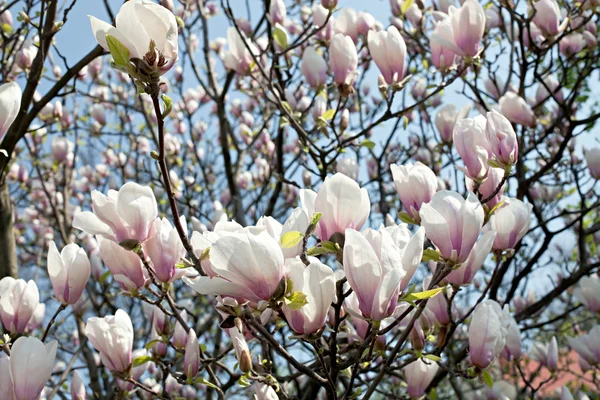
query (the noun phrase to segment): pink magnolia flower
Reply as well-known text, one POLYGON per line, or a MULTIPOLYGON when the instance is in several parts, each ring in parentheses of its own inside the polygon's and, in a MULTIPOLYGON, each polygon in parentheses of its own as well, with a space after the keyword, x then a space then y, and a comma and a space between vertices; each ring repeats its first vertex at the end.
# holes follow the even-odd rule
POLYGON ((357 182, 345 175, 337 172, 334 176, 327 178, 319 189, 318 193, 308 189, 300 190, 300 198, 306 214, 310 217, 316 212, 320 212, 322 215, 314 234, 323 240, 329 240, 336 233, 343 234, 347 228, 358 229, 362 228, 370 213, 370 202, 368 193, 366 189, 361 189, 357 182))
POLYGON ((64 304, 75 304, 80 299, 86 284, 91 274, 91 265, 87 255, 84 250, 75 244, 68 244, 63 248, 61 253, 59 253, 55 243, 51 241, 49 246, 48 257, 48 272, 54 291, 55 295, 60 302, 64 304))
POLYGON ((210 249, 211 268, 218 275, 212 278, 203 276, 192 279, 184 276, 183 281, 200 294, 226 296, 256 302, 263 300, 268 301, 276 291, 284 274, 284 259, 279 243, 262 228, 257 229, 235 232, 217 239, 210 249))
POLYGON ((398 30, 394 26, 390 26, 387 30, 383 30, 378 32, 372 31, 368 31, 368 46, 370 54, 377 65, 385 81, 388 85, 392 85, 403 80, 406 72, 406 46, 404 41, 398 30))
POLYGON ((0 280, 0 312, 0 317, 5 330, 13 333, 24 333, 30 320, 39 304, 39 292, 36 283, 32 280, 26 282, 22 279, 15 279, 7 277, 0 280))
POLYGON ((421 224, 425 229, 427 238, 432 241, 439 251, 442 257, 457 263, 464 263, 469 256, 480 234, 484 220, 484 211, 476 196, 470 191, 466 200, 458 193, 444 190, 436 193, 430 203, 423 204, 420 211, 421 224))
POLYGON ((464 285, 470 283, 483 264, 490 252, 496 236, 496 232, 492 231, 489 231, 484 233, 474 246, 466 261, 460 265, 457 269, 453 269, 447 277, 447 281, 454 285, 464 285))
POLYGON ((499 304, 492 300, 485 300, 476 307, 468 332, 469 338, 469 351, 471 363, 476 366, 482 369, 486 369, 505 347, 508 328, 510 324, 510 316, 507 310, 502 310, 499 304))
POLYGON ((493 248, 497 250, 513 249, 525 234, 529 228, 532 208, 532 204, 526 204, 518 199, 506 198, 503 203, 491 216, 485 230, 490 230, 496 232, 493 248))
POLYGON ((11 348, 10 365, 10 376, 12 383, 14 394, 14 400, 37 400, 51 376, 54 366, 58 344, 56 340, 45 344, 35 337, 20 337, 14 343, 11 348))
POLYGON ((499 99, 500 111, 508 120, 516 124, 520 124, 526 126, 532 126, 535 124, 536 118, 531 108, 523 98, 513 92, 508 92, 499 99))
POLYGON ((585 308, 592 312, 600 312, 600 279, 596 276, 589 277, 584 277, 580 280, 579 285, 574 291, 574 296, 583 304, 585 308))
POLYGON ((307 47, 303 52, 301 64, 301 70, 304 76, 311 87, 315 89, 318 88, 326 83, 327 75, 327 63, 319 53, 312 47, 307 47))
POLYGON ((285 303, 283 307, 283 312, 292 329, 299 334, 311 334, 316 332, 324 326, 330 306, 335 296, 335 281, 333 271, 327 266, 323 264, 317 259, 310 259, 310 263, 307 267, 299 258, 295 258, 286 260, 286 275, 291 280, 294 292, 300 292, 306 295, 307 304, 296 310, 291 308, 285 303))
POLYGON ((437 190, 438 182, 436 175, 430 168, 420 162, 416 162, 414 165, 410 163, 400 166, 393 164, 390 166, 394 182, 394 186, 404 208, 413 219, 419 221, 419 211, 423 203, 429 203, 437 190))
POLYGON ((22 93, 19 86, 16 82, 7 83, 0 86, 0 142, 16 118, 20 109, 22 93))
POLYGON ((98 236, 99 252, 102 259, 112 274, 115 280, 119 283, 123 290, 128 291, 141 288, 145 286, 149 278, 146 270, 138 255, 130 251, 125 250, 114 242, 98 236))
POLYGON ((502 166, 509 166, 514 164, 518 158, 518 141, 514 130, 509 120, 501 114, 493 110, 487 113, 486 136, 493 158, 502 166))
POLYGON ((482 115, 472 118, 467 118, 460 120, 455 124, 453 134, 453 141, 456 149, 465 165, 465 174, 474 180, 480 180, 485 177, 489 169, 488 160, 491 153, 490 144, 487 139, 485 132, 487 121, 482 115))
POLYGON ((352 85, 357 75, 358 57, 355 45, 351 37, 338 33, 333 36, 329 48, 329 64, 334 76, 334 80, 337 85, 352 85))
POLYGON ((449 17, 442 21, 438 29, 432 36, 431 40, 435 41, 458 55, 463 57, 467 56, 472 57, 478 55, 486 23, 486 18, 484 10, 480 3, 476 0, 466 0, 459 9, 452 6, 449 7, 448 13, 449 17))
POLYGON ((377 231, 368 229, 361 233, 351 228, 346 229, 343 261, 345 274, 351 287, 357 296, 360 310, 364 317, 376 321, 380 321, 392 314, 396 307, 402 280, 407 274, 405 268, 413 271, 420 262, 423 249, 424 232, 421 228, 404 247, 400 247, 387 229, 382 227, 377 231))
POLYGON ((408 394, 413 398, 419 398, 424 395, 427 388, 434 378, 440 366, 436 362, 426 359, 420 358, 403 368, 404 376, 406 381, 408 394))
POLYGON ((132 350, 134 335, 133 327, 129 316, 124 310, 119 309, 114 316, 107 316, 103 318, 95 317, 89 318, 86 324, 85 331, 87 336, 94 347, 100 354, 101 360, 105 367, 114 372, 121 373, 128 371, 132 362, 132 350))
POLYGON ((107 36, 112 36, 130 51, 130 59, 138 59, 153 60, 151 67, 156 68, 162 75, 174 66, 178 57, 178 26, 174 15, 168 9, 149 0, 130 0, 122 5, 116 16, 116 27, 94 17, 90 16, 90 20, 93 33, 97 41, 105 50, 110 51, 107 36))
POLYGON ((73 221, 74 227, 93 235, 98 235, 132 249, 136 244, 144 242, 155 234, 155 223, 158 213, 156 200, 150 187, 139 185, 133 182, 128 182, 123 185, 118 192, 110 189, 107 197, 94 189, 91 194, 92 204, 92 212, 87 211, 76 214, 73 221))

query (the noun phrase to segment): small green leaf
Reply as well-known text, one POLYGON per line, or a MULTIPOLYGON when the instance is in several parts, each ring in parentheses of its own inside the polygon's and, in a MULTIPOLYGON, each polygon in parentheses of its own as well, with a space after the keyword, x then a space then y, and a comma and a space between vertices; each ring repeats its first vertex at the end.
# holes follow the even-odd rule
POLYGON ((154 345, 161 342, 161 340, 159 339, 155 339, 153 340, 152 340, 145 345, 146 350, 150 350, 154 345))
POLYGON ((440 255, 438 251, 433 249, 428 248, 423 251, 422 261, 424 262, 433 261, 439 261, 440 257, 440 255))
POLYGON ((129 65, 130 56, 130 52, 128 48, 123 45, 120 41, 113 36, 109 35, 106 35, 106 40, 112 57, 114 61, 117 66, 125 67, 129 65))
POLYGON ((329 109, 322 114, 320 118, 321 118, 325 121, 329 121, 333 118, 335 114, 335 110, 333 109, 329 109))
POLYGON ((399 212, 398 215, 399 219, 403 222, 409 224, 416 224, 416 222, 408 213, 404 212, 399 212))
POLYGON ((311 225, 317 225, 322 216, 322 213, 318 212, 315 212, 312 216, 311 225))
POLYGON ((111 274, 110 270, 108 271, 107 271, 100 276, 99 281, 101 283, 103 283, 111 274))
POLYGON ((401 11, 402 15, 406 14, 407 10, 411 7, 414 2, 414 0, 406 0, 402 3, 401 7, 401 11))
POLYGON ((300 292, 296 291, 298 292, 293 292, 292 294, 285 298, 285 302, 288 307, 293 310, 298 310, 308 303, 306 299, 307 297, 304 293, 300 292))
POLYGON ((286 50, 288 46, 288 37, 287 33, 284 28, 280 25, 276 24, 273 30, 273 35, 275 42, 279 45, 282 50, 286 50))
POLYGON ((168 95, 162 94, 161 99, 163 100, 165 108, 162 116, 164 120, 171 112, 173 103, 172 100, 168 95))
POLYGON ((285 233, 281 236, 280 243, 281 247, 284 248, 292 248, 296 246, 304 237, 304 236, 301 232, 297 231, 290 231, 285 233))
POLYGON ((375 147, 375 143, 372 141, 368 139, 366 140, 364 140, 361 144, 361 146, 365 147, 371 150, 375 147))
POLYGON ((431 354, 425 354, 427 355, 423 355, 423 359, 424 358, 437 362, 441 362, 441 358, 438 356, 431 354))
POLYGON ((194 383, 198 383, 203 384, 213 389, 218 390, 220 389, 215 385, 204 378, 203 377, 199 377, 194 380, 194 383))
POLYGON ((421 292, 410 293, 405 296, 400 300, 405 301, 413 302, 419 300, 423 300, 433 298, 443 290, 443 288, 434 288, 436 289, 432 289, 421 292))
POLYGON ((141 356, 134 359, 133 359, 132 363, 134 368, 138 366, 142 365, 152 360, 153 359, 149 356, 141 356))
POLYGON ((409 120, 407 116, 404 116, 402 117, 403 121, 403 129, 407 130, 406 129, 410 121, 409 120))
POLYGON ((490 389, 493 388, 493 378, 491 374, 486 370, 485 369, 482 373, 482 378, 484 382, 490 389))
POLYGON ((245 388, 250 386, 250 382, 248 379, 246 375, 242 375, 238 380, 238 385, 245 388))

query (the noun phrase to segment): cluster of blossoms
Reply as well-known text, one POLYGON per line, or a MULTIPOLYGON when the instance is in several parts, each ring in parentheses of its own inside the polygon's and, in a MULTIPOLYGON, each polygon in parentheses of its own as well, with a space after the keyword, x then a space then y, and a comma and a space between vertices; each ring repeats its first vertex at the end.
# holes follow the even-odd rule
MULTIPOLYGON (((449 372, 474 383, 473 397, 516 399, 515 380, 502 366, 533 362, 554 378, 565 357, 561 344, 576 352, 582 374, 600 367, 600 324, 577 336, 541 335, 529 346, 522 342, 522 328, 533 300, 515 296, 516 283, 505 301, 498 294, 497 274, 506 274, 512 262, 529 251, 525 236, 536 229, 551 232, 535 200, 557 197, 548 186, 511 187, 511 181, 529 183, 535 166, 524 158, 534 152, 526 138, 559 136, 553 123, 574 107, 552 73, 544 73, 533 100, 507 82, 486 81, 487 96, 472 117, 470 108, 447 104, 431 119, 425 107, 442 103, 423 77, 413 77, 412 57, 427 45, 433 72, 454 79, 478 71, 491 44, 484 34, 505 25, 502 7, 516 13, 510 5, 483 7, 478 0, 440 1, 428 8, 418 2, 392 0, 390 27, 385 27, 370 14, 339 7, 336 0, 322 0, 311 7, 298 5, 302 23, 313 27, 314 40, 307 39, 300 23, 289 16, 284 0, 271 0, 265 14, 268 36, 258 36, 249 20, 237 19, 222 41, 205 42, 207 71, 215 73, 211 51, 219 57, 228 79, 183 90, 178 31, 195 10, 203 22, 220 11, 215 2, 189 3, 177 10, 171 1, 131 0, 123 4, 112 25, 90 16, 92 31, 100 47, 111 55, 117 80, 134 82, 148 127, 157 125, 156 152, 146 136, 135 137, 136 160, 115 146, 101 151, 102 162, 75 170, 77 143, 57 134, 49 145, 53 168, 72 189, 77 206, 39 177, 31 196, 47 209, 64 206, 64 214, 54 218, 70 228, 61 233, 62 249, 52 227, 41 225, 43 212, 29 207, 17 223, 32 222, 34 235, 43 244, 48 282, 4 277, 0 282, 0 319, 5 333, 0 361, 0 399, 31 400, 57 395, 58 386, 47 385, 53 374, 69 375, 71 399, 85 400, 92 367, 108 370, 120 394, 145 398, 198 398, 198 390, 224 398, 227 388, 252 386, 256 399, 286 398, 289 381, 275 365, 278 358, 325 389, 329 398, 338 398, 340 374, 344 374, 344 398, 349 398, 358 375, 369 378, 367 400, 388 371, 403 382, 400 392, 416 399, 436 393, 431 386, 449 372), (387 156, 367 161, 369 180, 380 183, 379 199, 366 188, 358 159, 329 155, 352 147, 374 150, 371 129, 387 120, 413 122, 419 115, 441 138, 433 146, 412 135, 406 159, 394 156, 403 147, 391 144, 387 156), (208 151, 195 144, 208 141, 206 121, 192 122, 193 113, 210 102, 221 127, 230 128, 217 138, 223 149, 246 147, 237 160, 224 160, 231 171, 226 187, 206 207, 188 196, 216 186, 208 151), (71 340, 79 346, 69 367, 56 360, 60 341, 48 339, 60 313, 70 306, 76 323, 71 340), (268 55, 298 63, 299 87, 280 87, 267 80, 275 74, 268 55), (370 92, 359 85, 371 61, 377 66, 380 98, 361 104, 370 92), (277 189, 269 213, 243 196, 256 188, 272 186, 277 189), (227 109, 218 90, 233 83, 243 92, 257 94, 245 104, 236 98, 227 109), (311 352, 315 362, 303 362, 288 350, 288 338, 311 352), (444 356, 444 350, 453 343, 462 344, 464 362, 444 356), (173 87, 164 76, 171 71, 182 99, 174 104, 165 94, 173 87), (90 375, 80 374, 72 367, 81 351, 89 361, 90 375), (413 97, 414 104, 397 113, 390 111, 400 95, 413 97), (442 155, 447 155, 456 183, 442 180, 442 155), (286 157, 300 160, 305 170, 285 175, 286 157), (208 347, 207 327, 218 317, 217 342, 208 347), (202 178, 182 161, 188 155, 202 163, 202 178), (323 183, 312 186, 311 157, 323 183), (157 182, 147 164, 155 161, 160 175, 157 182), (235 355, 235 366, 222 361, 230 351, 235 355), (109 182, 117 169, 122 171, 122 182, 109 182), (293 129, 301 143, 287 144, 293 129), (259 120, 261 101, 266 101, 264 121, 259 120), (278 117, 277 138, 268 132, 278 117), (171 116, 173 132, 164 132, 167 118, 171 116), (557 105, 550 111, 542 106, 548 99, 557 105), (152 184, 142 184, 140 176, 150 176, 152 184), (168 165, 184 166, 180 175, 168 165), (272 216, 281 203, 280 219, 272 216), (244 157, 253 159, 246 170, 244 157), (189 130, 191 141, 181 139, 189 130)), ((529 6, 530 21, 517 34, 532 53, 556 49, 567 57, 596 48, 595 26, 588 25, 598 5, 583 1, 586 21, 574 26, 555 0, 538 0, 529 6)), ((91 135, 110 134, 108 111, 131 99, 127 91, 98 85, 87 121, 91 135)), ((600 281, 590 270, 564 278, 576 307, 598 317, 600 281)), ((0 141, 5 136, 21 111, 21 88, 14 82, 0 86, 0 141)), ((37 117, 47 125, 77 126, 78 121, 57 103, 45 106, 37 117)), ((538 158, 542 178, 574 137, 572 130, 538 158)), ((583 151, 592 185, 600 178, 600 147, 583 151)), ((22 45, 15 76, 33 67, 35 45, 22 45)), ((27 167, 13 163, 7 170, 9 180, 25 187, 29 181, 27 167)), ((576 218, 568 222, 584 239, 595 222, 567 209, 576 218)), ((32 157, 45 146, 39 127, 27 134, 32 157)), ((511 268, 517 284, 533 266, 525 262, 511 268)), ((96 84, 102 82, 102 64, 94 63, 86 72, 96 84)), ((193 54, 199 38, 186 38, 186 52, 193 54)), ((581 254, 581 263, 589 266, 596 255, 581 254)), ((573 152, 571 164, 573 174, 581 164, 573 152)), ((582 201, 581 208, 591 212, 599 206, 582 201)), ((119 123, 128 127, 134 122, 124 113, 119 123)), ((574 398, 565 385, 560 398, 574 398)), ((44 257, 24 252, 25 261, 44 257)), ((587 124, 571 118, 572 126, 587 124)))

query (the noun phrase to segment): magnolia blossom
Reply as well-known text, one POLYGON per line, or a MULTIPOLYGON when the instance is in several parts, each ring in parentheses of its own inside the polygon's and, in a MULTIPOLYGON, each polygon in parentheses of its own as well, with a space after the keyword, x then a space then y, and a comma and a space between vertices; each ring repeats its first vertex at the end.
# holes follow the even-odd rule
POLYGON ((558 366, 558 347, 556 337, 552 337, 551 341, 547 343, 535 342, 532 349, 530 354, 531 358, 537 361, 542 365, 546 366, 550 371, 556 370, 558 366))
POLYGON ((592 312, 600 312, 600 279, 596 276, 589 277, 583 277, 580 281, 579 285, 574 292, 574 296, 583 304, 585 308, 592 312))
POLYGON ((353 42, 357 42, 358 36, 358 14, 354 9, 350 8, 342 8, 336 16, 335 24, 335 28, 336 32, 347 36, 351 38, 353 42))
POLYGON ((491 152, 490 145, 485 135, 487 121, 484 116, 480 115, 474 118, 467 118, 460 120, 455 124, 453 134, 453 141, 456 149, 465 165, 465 174, 474 180, 480 180, 485 177, 489 169, 488 162, 491 152))
POLYGON ((487 113, 486 136, 492 154, 495 160, 502 166, 511 166, 517 161, 518 155, 518 141, 514 130, 509 120, 501 114, 494 110, 487 113))
POLYGON ((459 110, 457 108, 454 104, 447 104, 439 109, 436 114, 434 122, 437 129, 443 142, 451 144, 454 127, 457 121, 465 118, 470 109, 470 105, 468 105, 459 110))
POLYGON ((268 16, 270 21, 272 25, 279 24, 283 24, 285 20, 287 12, 284 0, 272 0, 270 4, 269 12, 268 16))
POLYGON ((532 126, 535 124, 536 118, 531 108, 524 99, 515 93, 509 91, 499 99, 500 112, 510 121, 516 124, 520 124, 526 126, 532 126))
POLYGON ((123 290, 129 291, 142 288, 146 285, 148 278, 147 272, 142 263, 138 255, 130 251, 125 250, 114 242, 98 236, 97 238, 99 247, 99 252, 102 259, 112 274, 114 279, 119 283, 123 290))
MULTIPOLYGON (((35 337, 19 337, 11 347, 10 364, 10 379, 12 383, 14 394, 14 400, 37 400, 46 384, 51 377, 55 363, 58 341, 53 341, 45 344, 35 337)), ((7 400, 13 398, 8 396, 7 400)))
POLYGON ((338 33, 333 36, 329 48, 329 64, 333 73, 335 83, 338 85, 352 85, 357 75, 358 57, 354 43, 351 37, 338 33))
POLYGON ((258 48, 249 40, 246 37, 242 32, 238 32, 234 27, 229 27, 227 30, 227 42, 230 50, 224 55, 223 60, 225 67, 236 72, 241 75, 245 75, 249 72, 254 61, 253 55, 259 54, 258 48))
POLYGON ((474 246, 466 261, 460 265, 457 269, 453 269, 447 277, 447 281, 454 285, 462 285, 469 284, 475 275, 480 269, 491 250, 497 233, 493 231, 489 231, 484 233, 474 246))
POLYGON ((71 400, 86 400, 86 390, 85 385, 80 376, 77 370, 75 370, 72 375, 70 384, 71 400))
POLYGON ((19 86, 16 82, 7 83, 0 86, 0 142, 16 118, 20 109, 22 93, 19 86))
POLYGON ((141 59, 149 66, 163 74, 173 67, 178 57, 178 27, 174 14, 166 8, 150 0, 130 0, 122 5, 116 16, 116 27, 94 17, 89 16, 93 33, 97 41, 105 50, 110 51, 114 45, 109 46, 110 36, 122 44, 130 52, 130 60, 141 59))
POLYGON ((420 162, 413 164, 409 163, 400 167, 394 163, 390 166, 396 191, 404 208, 413 219, 419 221, 419 211, 422 204, 430 202, 437 189, 438 184, 436 175, 430 168, 420 162))
POLYGON ((196 376, 198 372, 200 363, 200 348, 197 340, 197 336, 194 329, 190 329, 187 338, 184 355, 184 373, 187 378, 192 378, 196 376))
POLYGON ((432 32, 429 43, 430 44, 431 58, 432 63, 438 70, 443 71, 454 65, 457 57, 456 53, 451 50, 444 45, 445 42, 437 39, 446 34, 448 34, 449 24, 451 23, 449 17, 444 14, 444 18, 439 22, 434 22, 435 26, 432 32))
POLYGON ((408 394, 413 398, 419 398, 425 394, 427 388, 434 378, 439 368, 439 365, 433 361, 425 359, 419 358, 403 368, 404 376, 406 381, 408 394))
POLYGON ((322 215, 314 234, 323 240, 330 240, 334 234, 343 234, 347 228, 358 229, 362 228, 370 213, 370 200, 367 190, 360 187, 356 181, 341 173, 336 173, 333 177, 327 177, 317 193, 308 189, 302 189, 299 193, 303 208, 308 216, 312 216, 315 212, 320 212, 322 215))
POLYGON ((535 97, 537 103, 540 104, 544 102, 548 98, 552 99, 553 97, 558 103, 562 103, 564 99, 560 84, 556 78, 552 75, 548 75, 543 78, 543 82, 540 82, 537 89, 535 97))
POLYGON ((405 247, 400 247, 387 229, 382 227, 377 231, 368 229, 361 233, 353 229, 346 229, 343 257, 344 271, 349 284, 357 296, 360 310, 363 316, 378 322, 391 315, 396 308, 401 282, 406 275, 405 264, 407 269, 414 270, 421 260, 425 232, 421 227, 405 247))
POLYGON ((522 354, 521 333, 518 324, 514 318, 510 315, 509 322, 507 331, 506 342, 505 346, 502 352, 502 356, 509 361, 515 359, 519 359, 522 354))
POLYGON ((55 242, 51 241, 49 246, 48 257, 48 272, 54 291, 55 295, 60 302, 64 304, 74 304, 80 299, 86 284, 91 274, 91 265, 87 255, 84 250, 75 244, 67 244, 59 254, 55 242))
POLYGON ((425 228, 427 238, 434 243, 443 258, 458 263, 466 262, 479 236, 484 220, 484 211, 476 196, 470 191, 466 200, 462 196, 455 192, 444 190, 436 193, 430 203, 423 204, 420 211, 421 223, 425 228))
POLYGON ((301 64, 301 70, 309 85, 313 88, 318 88, 326 83, 327 75, 327 64, 323 57, 316 51, 314 47, 307 47, 303 52, 301 64))
POLYGON ((201 276, 194 279, 183 277, 184 282, 201 294, 226 296, 256 302, 263 300, 268 301, 275 293, 279 286, 284 274, 284 258, 279 243, 262 228, 250 231, 233 232, 229 235, 217 239, 210 249, 211 268, 218 275, 212 278, 201 276))
POLYGON ((112 189, 108 191, 108 197, 93 189, 91 194, 92 204, 92 212, 87 211, 76 214, 73 220, 73 227, 77 228, 93 235, 98 235, 115 242, 127 248, 133 248, 136 244, 144 242, 155 234, 155 223, 158 213, 156 200, 150 187, 139 185, 133 182, 128 182, 123 185, 118 192, 112 189))
POLYGON ((345 175, 351 178, 356 181, 358 178, 359 170, 359 166, 355 158, 345 158, 340 158, 336 163, 336 171, 345 175))
POLYGON ((236 357, 241 371, 245 372, 249 372, 252 368, 252 360, 247 342, 243 332, 239 331, 238 327, 234 327, 226 330, 229 335, 234 348, 236 357))
POLYGON ((486 23, 486 19, 484 10, 480 3, 476 0, 466 0, 459 9, 452 6, 449 7, 447 18, 441 22, 439 27, 432 36, 431 40, 435 41, 458 55, 473 57, 478 55, 486 23))
POLYGON ((257 382, 253 386, 255 391, 255 395, 257 400, 278 400, 279 397, 273 388, 269 385, 257 382))
POLYGON ((568 344, 580 357, 582 359, 591 365, 595 365, 600 362, 600 325, 596 325, 587 333, 575 338, 573 337, 567 337, 568 344))
POLYGON ((476 307, 468 332, 469 338, 469 353, 472 364, 482 369, 486 369, 505 347, 508 328, 510 324, 510 316, 507 310, 502 310, 499 304, 492 300, 485 300, 476 307))
POLYGON ((506 198, 501 206, 492 214, 485 228, 496 232, 496 235, 493 247, 496 250, 505 250, 514 248, 525 234, 529 228, 532 208, 532 204, 526 204, 518 199, 506 198))
POLYGON ((560 31, 560 24, 561 12, 558 3, 554 0, 537 0, 532 2, 531 1, 533 16, 533 20, 532 20, 545 36, 549 37, 557 35, 560 31))
POLYGON ((595 147, 590 149, 584 149, 584 154, 590 174, 595 180, 600 180, 600 147, 595 147))
MULTIPOLYGON (((143 244, 144 250, 151 260, 157 280, 164 283, 176 280, 183 276, 195 275, 197 273, 191 268, 176 268, 176 264, 184 257, 186 253, 176 228, 172 226, 168 219, 164 218, 156 222, 156 234, 143 244)), ((184 216, 182 216, 180 222, 187 234, 187 225, 184 216)))
POLYGON ((294 310, 284 303, 283 312, 289 324, 294 331, 300 334, 311 334, 316 332, 322 328, 325 323, 328 311, 335 296, 335 281, 333 271, 327 266, 323 264, 317 259, 310 259, 310 263, 307 267, 299 258, 295 258, 286 260, 286 275, 291 280, 294 292, 300 292, 306 295, 307 304, 303 305, 300 309, 294 310))
POLYGON ((400 82, 404 78, 406 71, 406 46, 402 37, 396 27, 391 26, 385 31, 381 31, 377 32, 373 31, 368 31, 368 46, 370 54, 377 65, 386 83, 390 85, 400 82))
POLYGON ((32 317, 39 303, 39 292, 36 283, 32 280, 26 282, 22 279, 14 279, 10 277, 5 277, 0 283, 0 317, 5 330, 11 333, 24 333, 29 321, 32 317))
MULTIPOLYGON (((489 198, 496 190, 504 177, 505 171, 501 168, 495 168, 489 168, 487 176, 479 186, 479 192, 482 196, 483 200, 489 198)), ((501 188, 497 191, 496 195, 492 197, 485 203, 490 210, 499 203, 502 198, 506 184, 503 184, 501 188)), ((467 176, 465 176, 465 182, 467 190, 473 191, 475 187, 475 182, 467 176)))
POLYGON ((124 310, 119 309, 114 316, 107 316, 103 318, 95 317, 89 318, 86 324, 85 332, 90 342, 99 353, 103 364, 107 368, 111 371, 118 373, 122 373, 128 371, 131 365, 132 359, 132 349, 134 336, 134 332, 130 317, 124 310))

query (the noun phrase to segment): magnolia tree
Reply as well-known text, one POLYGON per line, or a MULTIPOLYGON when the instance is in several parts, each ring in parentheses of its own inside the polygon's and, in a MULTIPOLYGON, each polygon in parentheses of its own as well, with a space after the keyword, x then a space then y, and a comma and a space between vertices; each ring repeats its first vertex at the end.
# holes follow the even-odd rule
POLYGON ((464 0, 394 0, 376 5, 387 13, 382 19, 336 0, 132 1, 95 4, 103 15, 84 17, 85 1, 21 0, 1 4, 0 118, 0 314, 3 330, 0 364, 0 399, 190 399, 201 398, 316 399, 381 399, 404 398, 455 399, 587 398, 600 392, 600 256, 600 146, 598 142, 600 51, 597 47, 600 4, 597 0, 464 0), (77 22, 89 32, 79 38, 59 36, 77 22), (66 57, 72 44, 90 51, 79 60, 66 57))

